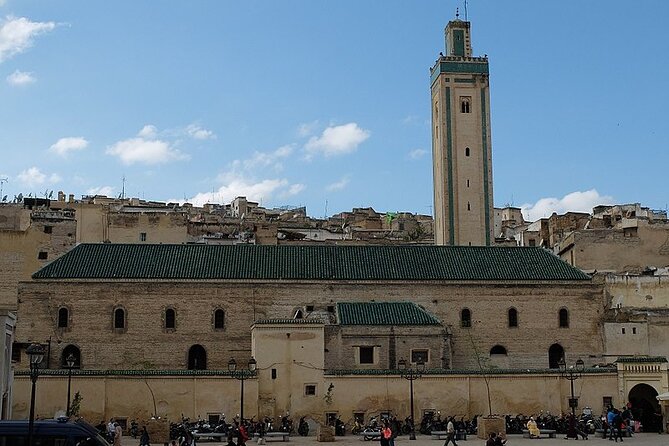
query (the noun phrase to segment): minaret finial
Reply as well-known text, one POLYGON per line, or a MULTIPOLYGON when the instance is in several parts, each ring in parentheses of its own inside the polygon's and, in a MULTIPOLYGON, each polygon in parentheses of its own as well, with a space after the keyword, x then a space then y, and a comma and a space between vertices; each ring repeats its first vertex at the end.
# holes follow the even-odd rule
POLYGON ((456 20, 459 19, 459 7, 456 7, 456 20))

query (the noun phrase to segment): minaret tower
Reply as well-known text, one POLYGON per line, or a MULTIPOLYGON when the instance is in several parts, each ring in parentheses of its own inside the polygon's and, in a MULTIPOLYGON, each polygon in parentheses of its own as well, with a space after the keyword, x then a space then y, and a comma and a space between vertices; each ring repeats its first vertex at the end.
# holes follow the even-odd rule
POLYGON ((489 70, 487 57, 472 57, 470 22, 460 20, 458 14, 456 20, 449 22, 445 30, 446 55, 442 54, 431 69, 432 137, 435 224, 434 232, 436 245, 470 245, 488 246, 494 242, 492 168, 490 118, 489 70))

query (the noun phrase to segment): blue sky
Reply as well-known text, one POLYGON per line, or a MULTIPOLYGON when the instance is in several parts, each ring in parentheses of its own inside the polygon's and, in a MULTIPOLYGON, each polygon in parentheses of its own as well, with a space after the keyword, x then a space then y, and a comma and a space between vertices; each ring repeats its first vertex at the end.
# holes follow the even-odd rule
MULTIPOLYGON (((125 175, 126 195, 148 199, 228 202, 239 194, 262 202, 263 206, 305 205, 311 216, 329 215, 356 207, 372 206, 378 211, 433 212, 429 88, 429 69, 444 46, 443 29, 463 1, 321 0, 263 1, 86 1, 0 0, 0 177, 5 178, 4 194, 42 194, 49 190, 71 193, 119 195, 125 175)), ((566 210, 587 210, 597 203, 637 202, 663 210, 668 204, 666 181, 669 158, 667 113, 669 68, 669 2, 663 0, 636 2, 611 1, 472 1, 468 2, 475 55, 489 55, 495 204, 524 206, 531 219, 566 210)))

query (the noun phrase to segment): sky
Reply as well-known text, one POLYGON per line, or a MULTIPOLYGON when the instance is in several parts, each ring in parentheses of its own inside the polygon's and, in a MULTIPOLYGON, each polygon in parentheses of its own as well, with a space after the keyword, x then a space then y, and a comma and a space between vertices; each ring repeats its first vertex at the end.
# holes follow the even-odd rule
MULTIPOLYGON (((433 199, 431 151, 429 69, 444 48, 444 27, 464 5, 463 0, 314 0, 180 1, 0 0, 0 184, 9 201, 17 194, 43 196, 60 191, 77 196, 97 194, 133 196, 149 200, 228 203, 238 195, 260 202, 264 207, 306 206, 309 216, 324 217, 356 207, 371 207, 380 212, 405 211, 432 215, 433 199)), ((654 209, 667 209, 667 188, 669 76, 669 1, 657 0, 635 2, 612 0, 513 1, 469 0, 468 7, 474 55, 489 55, 494 197, 495 206, 520 206, 531 220, 566 211, 590 211, 594 205, 637 202, 654 209)))

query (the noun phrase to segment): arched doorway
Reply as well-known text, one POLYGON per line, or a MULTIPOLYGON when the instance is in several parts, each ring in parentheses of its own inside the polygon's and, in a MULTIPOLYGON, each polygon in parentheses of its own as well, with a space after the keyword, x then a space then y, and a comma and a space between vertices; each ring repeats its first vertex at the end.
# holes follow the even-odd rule
POLYGON ((188 370, 206 370, 207 366, 206 361, 206 352, 204 348, 200 345, 195 344, 189 349, 188 356, 188 370))
POLYGON ((550 346, 548 351, 549 361, 549 368, 554 369, 558 369, 560 360, 564 359, 565 356, 564 349, 561 345, 556 343, 550 346))
POLYGON ((659 404, 656 398, 658 393, 651 385, 641 383, 634 386, 629 392, 628 399, 632 407, 632 413, 635 420, 640 421, 644 432, 657 432, 661 428, 662 420, 661 416, 657 416, 661 411, 659 404))

